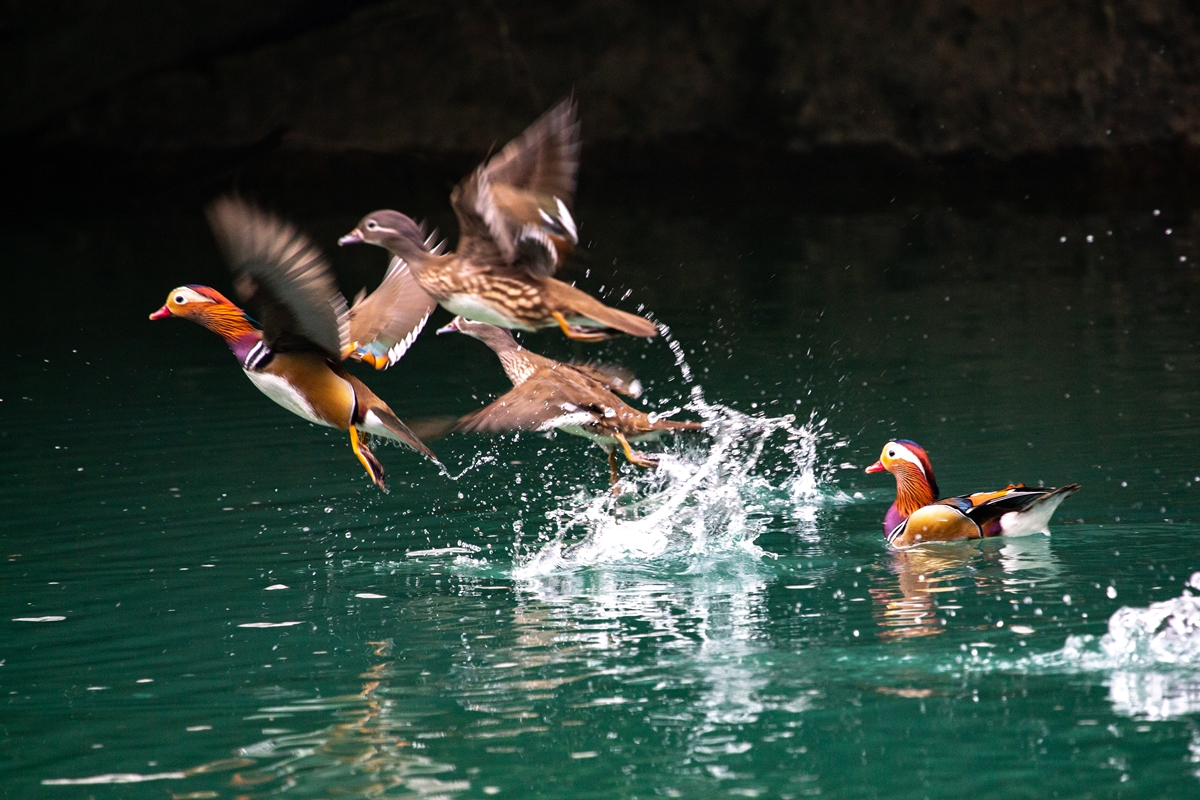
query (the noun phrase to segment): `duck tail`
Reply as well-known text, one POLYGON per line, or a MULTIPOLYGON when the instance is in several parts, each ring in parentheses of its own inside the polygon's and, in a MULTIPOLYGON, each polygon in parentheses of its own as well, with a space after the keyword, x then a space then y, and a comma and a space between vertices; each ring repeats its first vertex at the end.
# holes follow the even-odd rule
POLYGON ((582 291, 555 279, 547 279, 546 287, 550 294, 553 304, 568 310, 571 315, 589 320, 597 324, 632 336, 651 338, 658 336, 658 330, 654 323, 640 316, 609 307, 582 291))
POLYGON ((691 421, 681 421, 669 419, 658 419, 652 425, 652 429, 657 430, 686 430, 693 431, 702 429, 702 423, 691 421))
POLYGON ((989 504, 993 513, 999 512, 1000 532, 1006 535, 1022 535, 1046 532, 1051 518, 1061 503, 1067 498, 1082 489, 1079 484, 1071 484, 1046 491, 1015 492, 1011 495, 989 504))

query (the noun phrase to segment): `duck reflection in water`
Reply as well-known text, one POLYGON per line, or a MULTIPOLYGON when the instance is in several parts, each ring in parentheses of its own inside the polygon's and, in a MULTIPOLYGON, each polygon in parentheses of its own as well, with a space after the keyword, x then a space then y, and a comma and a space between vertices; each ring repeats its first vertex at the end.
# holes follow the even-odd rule
POLYGON ((260 765, 234 773, 229 784, 238 800, 269 797, 307 786, 337 787, 331 794, 360 797, 390 796, 396 790, 447 797, 470 788, 468 781, 438 778, 456 769, 413 750, 414 721, 438 714, 436 709, 409 710, 388 695, 404 683, 393 654, 393 639, 366 643, 378 661, 361 674, 362 690, 356 694, 295 700, 290 693, 276 698, 278 702, 260 708, 258 718, 281 721, 315 712, 329 712, 344 720, 309 732, 283 733, 237 750, 237 754, 260 765))
POLYGON ((960 593, 973 586, 977 594, 986 595, 1027 591, 1030 586, 1053 577, 1060 570, 1050 548, 1050 539, 1044 535, 1018 539, 998 539, 932 544, 914 548, 890 551, 887 570, 869 591, 873 602, 873 619, 883 630, 878 635, 885 640, 896 640, 940 634, 948 628, 948 620, 959 608, 960 593))

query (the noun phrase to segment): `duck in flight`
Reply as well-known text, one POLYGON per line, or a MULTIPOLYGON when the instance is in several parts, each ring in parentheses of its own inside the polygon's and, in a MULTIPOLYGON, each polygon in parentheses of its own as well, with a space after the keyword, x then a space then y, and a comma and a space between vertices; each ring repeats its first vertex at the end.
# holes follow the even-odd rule
POLYGON ((337 288, 324 256, 308 237, 284 221, 236 197, 224 197, 209 207, 208 218, 234 277, 234 286, 242 302, 256 308, 261 326, 215 288, 190 284, 173 289, 163 306, 149 316, 153 320, 175 317, 190 319, 222 337, 253 384, 278 404, 312 423, 348 431, 353 452, 377 487, 386 491, 385 470, 368 445, 370 434, 397 441, 435 461, 434 454, 377 395, 342 366, 341 360, 375 349, 391 364, 403 354, 427 320, 432 307, 404 265, 394 260, 380 287, 370 295, 361 295, 351 308, 337 288))
POLYGON ((616 484, 619 479, 618 449, 633 465, 653 469, 659 464, 657 455, 632 450, 631 442, 657 439, 663 432, 701 429, 701 423, 657 418, 631 406, 618 397, 617 393, 636 398, 641 392, 641 384, 624 370, 610 366, 562 363, 529 351, 518 344, 509 330, 457 316, 437 333, 460 332, 483 342, 495 352, 514 387, 485 407, 430 431, 431 436, 455 432, 561 431, 586 438, 600 445, 608 455, 611 483, 616 484))
POLYGON ((435 301, 456 315, 510 329, 529 331, 557 327, 569 338, 587 341, 603 340, 622 333, 640 337, 656 337, 656 325, 642 317, 607 306, 577 288, 553 277, 578 242, 577 226, 570 211, 579 163, 580 137, 575 102, 568 97, 460 182, 450 197, 461 230, 457 249, 451 253, 434 252, 428 244, 431 240, 411 218, 390 209, 367 214, 353 230, 338 241, 342 245, 364 242, 383 247, 407 263, 421 288, 435 301))

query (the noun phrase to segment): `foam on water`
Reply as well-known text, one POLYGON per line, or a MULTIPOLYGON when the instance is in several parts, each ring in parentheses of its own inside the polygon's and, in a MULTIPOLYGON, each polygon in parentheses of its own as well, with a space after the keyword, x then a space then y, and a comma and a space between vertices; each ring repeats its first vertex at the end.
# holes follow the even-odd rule
MULTIPOLYGON (((1108 633, 1099 638, 1091 635, 1069 636, 1061 650, 1039 658, 1047 665, 1075 666, 1086 670, 1168 666, 1200 667, 1200 598, 1185 588, 1181 596, 1152 604, 1146 608, 1122 607, 1109 618, 1108 633)), ((1191 575, 1188 586, 1200 591, 1200 572, 1191 575)))
MULTIPOLYGON (((817 444, 830 448, 845 446, 823 431, 825 421, 814 414, 802 424, 792 415, 745 414, 725 405, 706 401, 701 386, 691 385, 691 397, 685 408, 702 417, 705 435, 671 442, 656 471, 642 471, 621 481, 615 492, 582 492, 562 500, 549 515, 551 532, 523 551, 518 547, 513 575, 519 579, 613 562, 632 563, 669 556, 695 559, 699 557, 742 553, 757 559, 767 554, 754 543, 769 521, 783 515, 811 525, 825 498, 821 488, 832 465, 821 465, 817 444)), ((681 346, 660 326, 686 384, 693 380, 681 346)))
MULTIPOLYGON (((1110 701, 1115 712, 1136 718, 1157 720, 1174 718, 1200 711, 1200 597, 1185 588, 1181 596, 1152 604, 1147 607, 1122 607, 1110 617, 1107 633, 1100 637, 1089 635, 1069 636, 1061 650, 1027 659, 1028 664, 1038 668, 1056 670, 1111 671, 1108 681, 1110 701)), ((1188 587, 1200 591, 1200 571, 1191 576, 1188 587)))

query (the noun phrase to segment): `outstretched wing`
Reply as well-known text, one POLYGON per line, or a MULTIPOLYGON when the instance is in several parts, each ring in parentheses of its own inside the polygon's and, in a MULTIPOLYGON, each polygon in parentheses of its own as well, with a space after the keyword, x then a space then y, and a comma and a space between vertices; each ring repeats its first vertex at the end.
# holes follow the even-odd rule
POLYGON ((356 300, 348 313, 350 347, 358 348, 352 355, 371 363, 378 369, 384 369, 394 364, 407 352, 426 323, 437 304, 420 286, 407 263, 398 257, 393 257, 383 281, 375 291, 356 300))
POLYGON ((538 276, 550 275, 563 263, 578 240, 577 229, 570 211, 579 163, 580 135, 574 98, 567 98, 540 118, 455 187, 450 198, 461 226, 458 253, 479 264, 516 266, 538 276))
POLYGON ((348 342, 347 303, 337 287, 322 252, 310 239, 291 224, 237 197, 227 196, 214 202, 207 211, 208 219, 233 274, 235 287, 241 300, 254 308, 262 325, 267 346, 276 351, 319 349, 338 357, 348 342))
POLYGON ((641 396, 643 387, 632 371, 617 365, 590 363, 577 363, 571 362, 570 366, 587 377, 601 384, 608 390, 622 394, 635 399, 641 396))
POLYGON ((582 425, 597 421, 599 416, 594 410, 572 403, 557 384, 539 376, 535 376, 509 391, 487 406, 462 418, 455 426, 455 431, 493 433, 523 430, 547 430, 568 425, 582 425))

